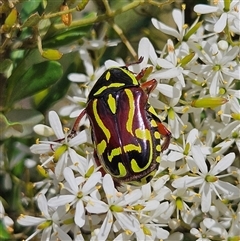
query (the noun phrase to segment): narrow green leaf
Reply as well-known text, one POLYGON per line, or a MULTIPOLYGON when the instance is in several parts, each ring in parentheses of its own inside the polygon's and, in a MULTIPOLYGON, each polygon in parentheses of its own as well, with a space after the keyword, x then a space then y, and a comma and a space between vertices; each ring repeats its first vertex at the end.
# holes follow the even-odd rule
POLYGON ((61 32, 56 32, 58 33, 51 36, 48 36, 48 39, 44 39, 42 44, 44 48, 54 48, 69 44, 80 39, 82 37, 86 36, 89 31, 91 27, 92 26, 84 26, 86 27, 71 28, 67 28, 65 29, 61 32))
POLYGON ((58 62, 54 61, 46 61, 41 63, 33 65, 19 80, 15 85, 13 88, 11 99, 12 102, 31 96, 40 91, 50 87, 52 85, 62 76, 62 68, 60 64, 58 62))

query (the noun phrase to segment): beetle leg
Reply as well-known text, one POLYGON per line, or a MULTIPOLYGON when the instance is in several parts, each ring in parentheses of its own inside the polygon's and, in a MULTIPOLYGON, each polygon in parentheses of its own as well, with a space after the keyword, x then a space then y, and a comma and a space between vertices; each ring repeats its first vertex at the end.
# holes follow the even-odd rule
POLYGON ((161 150, 162 152, 167 149, 170 143, 171 137, 171 132, 160 122, 156 123, 158 124, 158 130, 160 134, 164 137, 164 141, 162 145, 162 150, 161 150))
POLYGON ((81 120, 86 113, 86 112, 85 108, 79 115, 75 121, 75 122, 72 129, 71 134, 75 134, 77 132, 79 124, 81 120))
POLYGON ((148 95, 156 88, 157 84, 157 83, 156 79, 151 79, 153 80, 150 80, 142 84, 141 83, 141 87, 147 94, 148 95))

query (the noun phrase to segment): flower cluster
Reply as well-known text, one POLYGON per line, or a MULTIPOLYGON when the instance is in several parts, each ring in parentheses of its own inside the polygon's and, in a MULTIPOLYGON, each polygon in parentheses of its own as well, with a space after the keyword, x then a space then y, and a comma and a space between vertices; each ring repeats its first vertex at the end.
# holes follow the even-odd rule
POLYGON ((103 71, 112 66, 122 66, 127 65, 120 59, 106 61, 104 66, 94 69, 88 50, 89 46, 84 46, 79 52, 86 70, 86 75, 75 73, 69 74, 69 80, 73 82, 67 97, 72 104, 59 110, 59 115, 53 110, 49 112, 49 126, 37 125, 33 130, 45 138, 30 148, 33 153, 40 155, 40 164, 38 168, 46 178, 37 184, 38 192, 36 199, 42 217, 38 217, 22 214, 18 219, 19 225, 36 227, 35 232, 25 240, 29 240, 39 234, 42 241, 49 240, 157 240, 190 240, 240 240, 240 218, 240 110, 240 96, 239 83, 240 79, 239 44, 235 44, 228 34, 239 34, 240 18, 239 19, 240 1, 219 1, 217 6, 198 5, 193 9, 200 14, 213 13, 205 26, 198 18, 189 28, 184 21, 185 8, 173 10, 173 18, 177 26, 176 30, 153 18, 152 23, 155 28, 171 36, 162 51, 156 50, 150 40, 144 36, 140 41, 138 47, 138 56, 142 56, 143 60, 140 64, 128 66, 134 74, 147 66, 152 68, 147 79, 157 79, 157 87, 149 97, 149 102, 157 111, 159 117, 172 133, 172 140, 168 149, 161 153, 161 160, 159 168, 150 183, 137 187, 124 184, 120 187, 116 187, 110 174, 103 175, 95 163, 91 139, 90 124, 88 118, 82 118, 80 125, 87 127, 77 133, 61 125, 60 115, 75 117, 85 110, 78 105, 84 106, 90 90, 103 71), (81 83, 80 89, 76 83, 81 83))

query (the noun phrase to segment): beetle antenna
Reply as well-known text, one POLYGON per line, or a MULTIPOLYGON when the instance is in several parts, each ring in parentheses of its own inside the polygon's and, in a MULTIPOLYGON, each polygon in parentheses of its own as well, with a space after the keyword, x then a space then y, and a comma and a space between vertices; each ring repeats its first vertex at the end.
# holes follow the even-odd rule
POLYGON ((143 61, 144 57, 143 56, 139 57, 139 59, 137 61, 128 63, 127 65, 126 63, 126 67, 128 67, 132 65, 139 64, 143 61))

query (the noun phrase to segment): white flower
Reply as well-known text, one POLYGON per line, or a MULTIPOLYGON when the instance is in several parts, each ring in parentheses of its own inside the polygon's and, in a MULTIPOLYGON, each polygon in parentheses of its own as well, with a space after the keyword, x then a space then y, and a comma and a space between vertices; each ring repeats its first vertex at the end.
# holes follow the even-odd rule
POLYGON ((186 188, 181 188, 177 189, 170 194, 166 196, 166 200, 167 199, 171 201, 169 205, 168 211, 168 215, 171 217, 174 211, 176 210, 177 217, 176 215, 176 217, 179 223, 180 218, 180 214, 182 219, 185 223, 186 223, 190 224, 195 216, 196 216, 196 213, 192 207, 190 207, 188 203, 194 203, 199 202, 198 198, 196 193, 191 190, 187 190, 186 188))
POLYGON ((138 221, 135 216, 128 212, 127 206, 137 201, 142 195, 141 190, 137 189, 128 194, 124 195, 116 190, 112 179, 110 175, 106 174, 103 179, 102 185, 106 196, 106 203, 102 201, 93 200, 87 204, 86 208, 88 212, 93 213, 107 213, 101 227, 98 232, 97 236, 97 240, 106 240, 113 224, 115 228, 119 227, 128 232, 135 232, 139 230, 140 226, 138 221), (116 222, 114 219, 115 216, 116 222))
POLYGON ((77 162, 83 165, 87 165, 86 159, 79 155, 74 149, 74 148, 83 143, 87 142, 87 136, 86 131, 79 132, 79 133, 73 136, 68 130, 63 132, 61 123, 59 118, 56 112, 50 110, 49 115, 49 120, 51 128, 47 127, 43 125, 37 125, 34 130, 38 133, 44 135, 48 136, 53 132, 58 139, 54 141, 41 141, 37 144, 33 145, 30 149, 33 153, 38 154, 42 154, 46 155, 51 154, 45 161, 42 165, 44 166, 50 162, 57 162, 55 169, 55 174, 58 180, 62 180, 63 176, 63 169, 68 165, 77 162))
POLYGON ((198 239, 195 240, 197 241, 211 241, 212 239, 212 237, 215 233, 210 230, 207 229, 203 222, 201 222, 200 225, 199 229, 195 228, 192 228, 190 231, 191 234, 198 238, 198 239))
POLYGON ((218 33, 222 32, 227 25, 230 29, 230 30, 237 34, 239 34, 240 32, 239 27, 240 23, 240 19, 239 15, 240 5, 239 1, 234 0, 230 1, 230 4, 229 7, 226 7, 226 2, 229 2, 229 1, 225 1, 221 0, 223 1, 216 1, 216 6, 212 6, 201 4, 199 4, 194 7, 194 11, 198 13, 204 14, 215 13, 214 25, 213 30, 218 33))
POLYGON ((173 9, 172 15, 174 21, 177 26, 177 30, 174 28, 168 26, 154 18, 152 18, 152 22, 154 26, 154 27, 166 34, 170 35, 176 38, 177 38, 178 41, 182 41, 186 32, 187 26, 185 23, 185 5, 182 6, 182 11, 181 11, 178 9, 173 9))
POLYGON ((210 218, 205 218, 203 221, 204 225, 216 236, 220 237, 223 240, 238 240, 240 239, 239 228, 240 228, 239 221, 239 217, 240 217, 239 213, 237 213, 236 220, 236 222, 233 222, 233 224, 229 230, 226 230, 222 224, 215 220, 210 218))
POLYGON ((1 199, 0 201, 0 220, 3 225, 2 229, 3 228, 7 228, 5 229, 9 232, 13 231, 12 226, 14 225, 14 221, 5 213, 5 209, 4 208, 1 199))
POLYGON ((224 195, 225 198, 232 199, 237 199, 240 195, 240 190, 228 182, 221 181, 220 178, 227 175, 216 175, 229 167, 233 162, 235 157, 235 153, 230 153, 223 157, 219 162, 212 166, 209 171, 205 159, 205 158, 199 146, 192 146, 193 163, 189 163, 190 168, 197 176, 185 176, 175 180, 172 184, 173 187, 178 188, 195 187, 199 187, 199 194, 201 194, 201 208, 202 212, 208 212, 210 208, 212 200, 213 192, 219 198, 221 199, 221 195, 224 195))
POLYGON ((201 47, 190 42, 190 45, 194 51, 198 54, 199 57, 205 64, 193 66, 191 69, 191 72, 202 75, 206 79, 209 84, 209 90, 211 96, 217 96, 219 93, 220 83, 223 84, 227 82, 232 82, 234 78, 239 80, 240 76, 239 74, 240 72, 240 67, 234 59, 237 55, 239 51, 239 47, 236 46, 232 48, 230 47, 224 51, 220 49, 216 43, 210 43, 206 41, 201 48, 201 50, 198 48, 201 47))
MULTIPOLYGON (((153 78, 162 79, 172 79, 172 78, 177 82, 178 82, 183 86, 181 87, 185 87, 185 83, 184 76, 183 77, 184 70, 180 65, 178 62, 177 55, 176 55, 173 42, 169 39, 167 43, 168 55, 167 57, 163 58, 158 58, 157 61, 157 65, 163 69, 159 71, 156 71, 152 76, 153 78)), ((161 90, 161 86, 159 86, 160 88, 161 90)))
MULTIPOLYGON (((229 138, 225 141, 231 142, 235 142, 240 153, 240 117, 239 115, 240 111, 240 107, 239 100, 235 98, 232 101, 231 110, 232 108, 233 113, 230 115, 227 116, 231 117, 235 119, 230 123, 227 124, 223 129, 220 134, 222 139, 229 138)), ((228 115, 224 114, 222 114, 226 116, 228 115)))
POLYGON ((74 220, 76 224, 80 227, 82 227, 85 223, 85 209, 84 205, 91 200, 89 194, 93 192, 97 183, 100 182, 101 174, 100 172, 96 172, 92 174, 86 182, 85 183, 85 178, 81 177, 79 177, 75 178, 73 171, 68 167, 66 167, 63 172, 65 179, 68 183, 63 187, 71 194, 61 195, 52 198, 48 201, 48 205, 52 207, 56 207, 63 206, 67 204, 68 204, 70 208, 72 206, 76 209, 75 212, 74 220))
POLYGON ((61 217, 61 213, 57 213, 59 212, 54 208, 49 208, 47 202, 45 195, 44 196, 41 192, 37 197, 38 206, 41 212, 43 217, 36 217, 25 215, 22 214, 17 220, 20 225, 27 226, 37 226, 36 231, 30 236, 25 240, 27 241, 31 239, 36 235, 41 233, 41 241, 43 241, 50 240, 52 236, 56 236, 55 237, 60 239, 61 240, 71 240, 70 236, 62 230, 59 224, 58 216, 59 217, 61 217))

